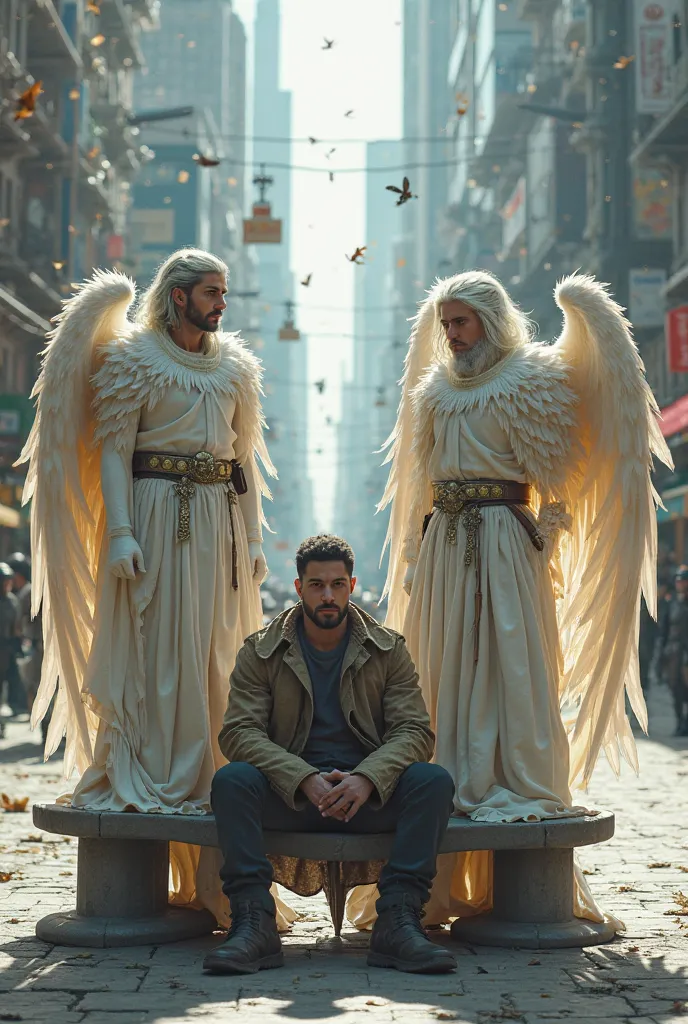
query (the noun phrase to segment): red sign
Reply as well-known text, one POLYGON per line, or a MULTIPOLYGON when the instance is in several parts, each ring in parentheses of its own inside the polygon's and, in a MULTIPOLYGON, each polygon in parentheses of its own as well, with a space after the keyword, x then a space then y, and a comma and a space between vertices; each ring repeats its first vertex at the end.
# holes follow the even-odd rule
POLYGON ((110 234, 107 239, 106 255, 108 259, 115 260, 121 260, 124 256, 124 240, 122 235, 114 234, 110 234))
POLYGON ((688 304, 671 309, 666 315, 666 331, 669 372, 688 372, 688 304))

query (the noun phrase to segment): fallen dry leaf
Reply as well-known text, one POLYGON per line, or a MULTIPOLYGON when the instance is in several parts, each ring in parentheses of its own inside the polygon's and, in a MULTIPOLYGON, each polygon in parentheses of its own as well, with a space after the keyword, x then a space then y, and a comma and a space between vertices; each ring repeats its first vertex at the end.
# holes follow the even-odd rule
POLYGON ((673 898, 679 909, 677 911, 675 908, 664 912, 665 916, 684 915, 688 916, 688 897, 682 891, 678 891, 672 894, 673 898))
POLYGON ((688 873, 688 866, 684 865, 677 865, 678 870, 684 873, 688 873))
POLYGON ((0 807, 6 812, 24 812, 26 809, 29 801, 29 797, 15 798, 11 798, 5 793, 0 793, 0 807))
POLYGON ((541 965, 541 961, 538 959, 533 959, 528 962, 528 966, 541 965))
POLYGON ((14 872, 8 872, 0 871, 0 883, 5 883, 10 881, 14 875, 14 872))
POLYGON ((671 862, 661 862, 651 862, 646 866, 650 869, 666 868, 671 867, 671 862))
POLYGON ((366 1005, 373 1006, 383 1006, 387 1005, 387 1000, 383 998, 379 997, 372 997, 366 1000, 366 1005))
POLYGON ((435 1012, 434 1016, 439 1020, 446 1020, 450 1021, 459 1019, 457 1013, 450 1011, 439 1010, 435 1012))
POLYGON ((688 1008, 685 1002, 681 1001, 675 1001, 672 1005, 673 1012, 680 1014, 684 1014, 688 1012, 688 1008))
POLYGON ((10 918, 12 919, 8 919, 7 923, 13 924, 17 924, 20 923, 20 919, 14 918, 10 918))
POLYGON ((630 892, 635 891, 635 886, 631 884, 625 884, 617 887, 617 891, 622 892, 630 892))
POLYGON ((63 871, 58 874, 63 877, 70 876, 74 875, 72 871, 63 871))
POLYGON ((627 947, 626 952, 629 953, 639 952, 639 947, 636 945, 631 946, 627 947))

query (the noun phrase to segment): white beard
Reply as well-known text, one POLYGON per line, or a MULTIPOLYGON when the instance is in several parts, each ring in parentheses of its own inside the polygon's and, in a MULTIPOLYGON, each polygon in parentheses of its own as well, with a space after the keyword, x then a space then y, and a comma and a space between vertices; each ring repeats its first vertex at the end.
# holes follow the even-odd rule
POLYGON ((451 367, 458 376, 465 377, 472 377, 480 375, 493 366, 500 359, 500 352, 486 338, 482 338, 469 350, 465 352, 452 352, 451 367))

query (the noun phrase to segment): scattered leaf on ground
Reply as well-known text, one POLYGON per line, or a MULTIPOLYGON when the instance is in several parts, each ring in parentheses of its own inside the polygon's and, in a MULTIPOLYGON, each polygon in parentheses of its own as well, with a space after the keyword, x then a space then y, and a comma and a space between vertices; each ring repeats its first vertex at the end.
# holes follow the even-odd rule
POLYGON ((458 1020, 458 1014, 451 1011, 439 1010, 434 1013, 435 1018, 439 1020, 452 1021, 458 1020))
POLYGON ((665 916, 684 915, 688 915, 688 897, 680 890, 672 894, 673 898, 679 909, 678 910, 674 908, 664 912, 665 916))
POLYGON ((383 1006, 387 1005, 387 1000, 383 998, 379 997, 372 997, 366 1000, 366 1005, 373 1006, 383 1006))
POLYGON ((639 950, 639 946, 635 945, 627 947, 626 951, 627 953, 631 953, 638 952, 639 950))
POLYGON ((674 1001, 672 1005, 672 1011, 678 1014, 684 1014, 688 1012, 688 1007, 686 1003, 682 1001, 674 1001))
POLYGON ((29 801, 29 797, 16 798, 12 798, 5 793, 0 793, 0 807, 6 812, 25 812, 29 801))
POLYGON ((684 865, 677 865, 678 870, 684 873, 688 873, 688 866, 684 865))
POLYGON ((59 874, 64 877, 73 875, 73 871, 61 871, 59 874))
POLYGON ((625 884, 617 887, 618 892, 630 892, 635 891, 635 886, 631 884, 625 884))
POLYGON ((528 962, 528 966, 530 966, 541 965, 541 961, 538 959, 533 959, 528 962))
POLYGON ((0 883, 4 883, 10 881, 14 875, 14 872, 10 872, 0 871, 0 883))
POLYGON ((647 867, 651 869, 666 868, 671 867, 671 862, 663 862, 659 861, 657 862, 652 862, 648 863, 647 867))

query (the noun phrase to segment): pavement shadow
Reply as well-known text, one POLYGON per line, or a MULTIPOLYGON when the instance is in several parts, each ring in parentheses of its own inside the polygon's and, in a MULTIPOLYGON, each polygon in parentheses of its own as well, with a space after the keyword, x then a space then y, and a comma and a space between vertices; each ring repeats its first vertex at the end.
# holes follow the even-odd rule
POLYGON ((297 1021, 333 1020, 359 1012, 407 1013, 413 1019, 457 1019, 474 1024, 490 1019, 531 1020, 534 1012, 542 1016, 542 992, 548 993, 548 1019, 629 1018, 681 1013, 688 989, 688 963, 671 962, 670 955, 644 955, 625 939, 604 947, 553 951, 505 950, 456 946, 448 936, 434 939, 459 953, 457 973, 442 976, 412 975, 366 967, 367 936, 354 934, 340 942, 293 939, 285 944, 285 967, 251 976, 217 977, 202 974, 202 956, 222 938, 217 936, 155 948, 141 947, 84 950, 51 946, 29 937, 0 944, 0 951, 12 962, 0 975, 0 1003, 20 1019, 32 1020, 31 1010, 42 1000, 73 1014, 123 1014, 129 1024, 149 1024, 166 1019, 233 1010, 297 1021))
POLYGON ((20 762, 24 765, 33 765, 43 762, 43 748, 41 743, 20 742, 15 744, 4 744, 0 752, 0 763, 5 764, 20 762))

